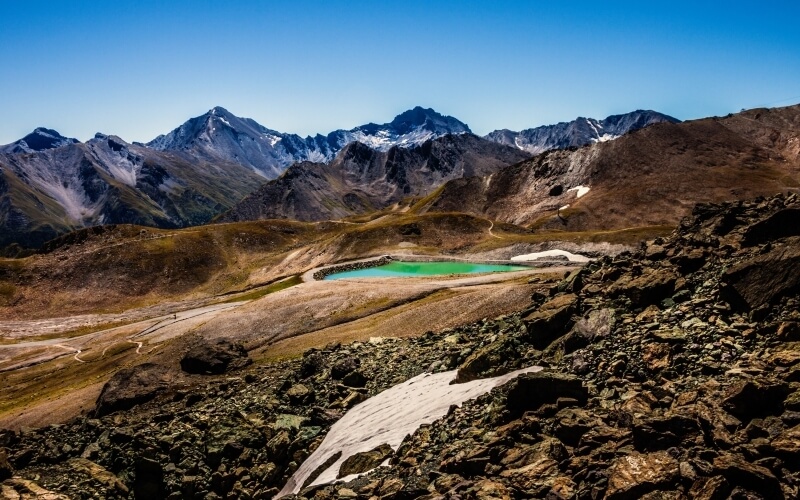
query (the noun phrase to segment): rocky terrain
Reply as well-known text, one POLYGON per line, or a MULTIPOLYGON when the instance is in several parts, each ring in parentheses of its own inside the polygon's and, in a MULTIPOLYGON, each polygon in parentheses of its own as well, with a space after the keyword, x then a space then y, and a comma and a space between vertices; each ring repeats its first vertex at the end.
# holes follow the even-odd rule
POLYGON ((620 115, 613 115, 601 120, 580 117, 570 122, 563 122, 556 124, 527 129, 517 132, 506 129, 496 130, 484 137, 495 142, 514 146, 533 154, 539 154, 554 149, 567 149, 615 139, 630 132, 658 123, 677 123, 681 120, 650 110, 639 110, 620 115))
POLYGON ((94 414, 47 428, 0 434, 0 475, 4 497, 40 495, 75 497, 271 498, 318 445, 331 425, 356 403, 425 371, 458 370, 457 383, 503 373, 525 366, 543 365, 544 371, 523 375, 410 434, 396 451, 380 447, 349 459, 340 474, 366 472, 389 458, 388 465, 343 484, 318 486, 301 492, 303 498, 583 498, 634 499, 796 498, 800 492, 800 376, 800 255, 800 197, 793 195, 716 205, 699 205, 671 236, 648 242, 636 252, 598 259, 553 285, 543 283, 522 312, 405 340, 386 338, 309 350, 298 360, 247 366, 246 354, 233 343, 200 343, 171 366, 144 364, 118 372, 99 397, 94 414))
POLYGON ((781 108, 750 110, 720 118, 709 118, 679 123, 658 123, 609 142, 598 143, 573 150, 554 150, 501 170, 490 176, 456 179, 449 182, 425 203, 421 211, 464 212, 521 225, 537 230, 585 231, 618 229, 657 224, 673 225, 690 212, 696 203, 748 199, 796 189, 800 186, 800 105, 781 108), (584 196, 580 196, 579 187, 589 187, 584 196))

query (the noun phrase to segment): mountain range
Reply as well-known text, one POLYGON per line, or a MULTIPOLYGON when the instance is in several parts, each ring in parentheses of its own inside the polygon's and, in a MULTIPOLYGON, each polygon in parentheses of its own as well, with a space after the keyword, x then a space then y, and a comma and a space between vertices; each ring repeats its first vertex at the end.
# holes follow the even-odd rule
MULTIPOLYGON (((437 139, 418 148, 367 154, 368 147, 347 149, 347 154, 326 165, 299 163, 292 166, 281 177, 268 183, 219 218, 220 222, 281 218, 315 221, 373 212, 401 202, 394 211, 464 213, 538 230, 561 231, 616 230, 648 226, 673 226, 699 202, 713 202, 765 196, 797 187, 800 164, 800 106, 755 110, 719 118, 710 118, 680 123, 667 118, 613 140, 592 140, 582 148, 552 149, 534 156, 518 147, 491 142, 468 134, 437 139), (393 177, 389 172, 402 171, 403 175, 393 177), (530 156, 515 161, 520 152, 530 156), (455 165, 469 165, 462 171, 455 165)), ((647 124, 658 115, 608 118, 606 124, 625 122, 632 126, 647 124)), ((566 129, 579 130, 582 125, 574 123, 568 127, 553 127, 553 140, 566 129)))
POLYGON ((638 110, 633 112, 620 115, 613 115, 601 120, 580 117, 570 122, 562 122, 558 124, 527 129, 517 132, 505 129, 492 131, 486 138, 492 141, 513 146, 533 154, 537 154, 554 149, 563 149, 612 140, 628 133, 656 123, 679 123, 678 119, 652 111, 638 110))
POLYGON ((329 163, 300 162, 292 165, 279 178, 267 183, 220 217, 219 222, 283 218, 307 221, 334 219, 380 210, 408 198, 425 196, 449 180, 465 177, 489 175, 508 165, 527 159, 531 155, 516 148, 491 142, 471 134, 466 134, 446 135, 409 148, 395 146, 386 151, 379 151, 359 142, 351 142, 329 163))
MULTIPOLYGON (((600 121, 581 118, 573 122, 519 132, 497 131, 482 138, 472 135, 469 126, 458 120, 418 106, 381 125, 373 123, 305 138, 272 130, 248 118, 239 118, 219 106, 146 143, 129 143, 114 135, 98 134, 85 144, 46 128, 38 128, 23 138, 0 149, 0 248, 13 244, 33 249, 54 237, 74 229, 100 224, 130 223, 167 228, 202 224, 233 208, 230 217, 239 218, 243 213, 308 218, 345 216, 374 207, 383 207, 409 195, 425 195, 446 181, 465 175, 484 175, 528 157, 533 151, 588 144, 629 132, 652 123, 676 119, 650 111, 637 111, 600 121), (301 165, 278 183, 287 187, 289 178, 299 179, 304 168, 324 172, 330 193, 316 196, 330 205, 324 210, 318 205, 305 207, 300 196, 295 203, 283 196, 272 200, 285 206, 282 210, 256 208, 253 196, 237 207, 238 202, 297 162, 301 165), (358 174, 346 173, 344 185, 332 181, 340 167, 351 168, 362 160, 378 169, 358 174), (585 123, 595 123, 591 131, 608 130, 606 136, 588 132, 585 123), (445 136, 466 138, 434 142, 445 136), (355 142, 365 146, 346 149, 355 142)), ((265 187, 263 193, 274 193, 275 187, 265 187)))
POLYGON ((720 118, 715 117, 678 123, 662 122, 626 135, 614 141, 597 143, 575 150, 552 150, 501 170, 491 176, 456 179, 445 184, 420 211, 469 213, 538 230, 576 231, 608 230, 657 225, 673 226, 699 202, 719 202, 767 196, 800 188, 800 105, 781 108, 754 109, 720 118))
POLYGON ((427 140, 449 134, 470 133, 470 127, 454 118, 438 114, 434 110, 417 107, 400 114, 391 122, 380 125, 372 123, 347 130, 336 130, 324 136, 319 134, 303 138, 295 134, 286 134, 269 129, 248 118, 240 118, 220 107, 215 107, 206 114, 193 118, 174 130, 147 143, 148 147, 161 151, 173 151, 191 158, 201 158, 211 161, 232 161, 249 167, 267 179, 277 178, 289 165, 299 161, 328 162, 346 145, 356 141, 380 151, 385 151, 394 146, 412 146, 421 144, 427 140))

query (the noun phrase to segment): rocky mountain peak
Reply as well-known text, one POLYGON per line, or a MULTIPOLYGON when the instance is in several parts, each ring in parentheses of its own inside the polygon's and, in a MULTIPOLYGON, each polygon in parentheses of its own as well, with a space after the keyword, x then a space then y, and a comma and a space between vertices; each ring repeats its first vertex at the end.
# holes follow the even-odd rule
POLYGON ((424 128, 432 131, 448 133, 459 133, 472 132, 467 125, 453 117, 440 114, 431 108, 424 108, 417 106, 398 115, 387 125, 396 132, 402 134, 408 133, 417 128, 424 128))
POLYGON ((503 144, 511 145, 534 154, 542 153, 549 150, 583 146, 615 139, 630 132, 661 122, 677 123, 681 120, 650 110, 637 110, 632 112, 619 115, 612 115, 602 120, 591 118, 579 117, 572 121, 527 129, 517 132, 506 129, 496 130, 484 137, 490 140, 503 144))
POLYGON ((14 143, 0 147, 0 151, 11 153, 24 153, 36 152, 60 147, 71 144, 80 143, 77 139, 65 137, 55 130, 42 127, 37 127, 34 131, 14 143))
POLYGON ((223 107, 219 106, 215 106, 206 114, 209 115, 229 115, 231 114, 228 110, 223 107))

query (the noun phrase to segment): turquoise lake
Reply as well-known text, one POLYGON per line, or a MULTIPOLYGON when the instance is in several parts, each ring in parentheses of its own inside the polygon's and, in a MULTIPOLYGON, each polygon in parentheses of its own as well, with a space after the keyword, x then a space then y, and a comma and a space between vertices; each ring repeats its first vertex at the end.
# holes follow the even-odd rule
POLYGON ((525 266, 501 265, 477 264, 465 262, 402 262, 396 261, 384 265, 365 269, 339 272, 326 276, 324 280, 333 280, 347 278, 386 277, 413 277, 443 275, 517 271, 531 269, 525 266))

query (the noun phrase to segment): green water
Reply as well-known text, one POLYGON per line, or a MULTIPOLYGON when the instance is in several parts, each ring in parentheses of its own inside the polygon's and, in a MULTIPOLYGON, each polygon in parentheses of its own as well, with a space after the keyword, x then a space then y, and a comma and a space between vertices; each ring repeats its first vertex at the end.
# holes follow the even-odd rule
POLYGON ((523 266, 477 264, 465 262, 403 262, 395 261, 381 266, 364 269, 335 273, 327 276, 324 280, 332 280, 348 278, 383 277, 412 277, 440 275, 503 272, 525 270, 531 268, 523 266))

